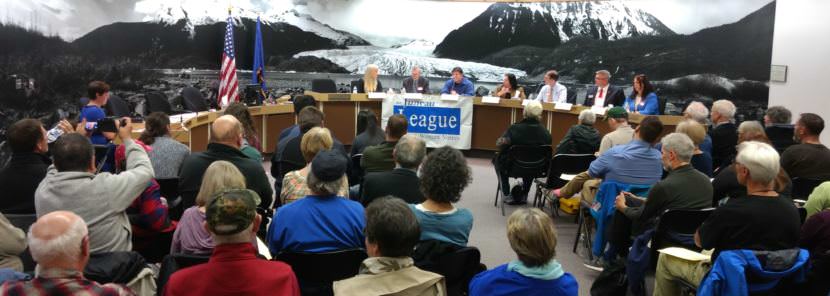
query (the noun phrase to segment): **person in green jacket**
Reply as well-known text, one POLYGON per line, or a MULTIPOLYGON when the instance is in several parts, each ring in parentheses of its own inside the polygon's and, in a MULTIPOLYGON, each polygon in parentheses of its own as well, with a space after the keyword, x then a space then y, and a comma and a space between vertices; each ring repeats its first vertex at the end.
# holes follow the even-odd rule
POLYGON ((806 218, 805 219, 826 209, 830 208, 830 181, 826 181, 828 182, 824 182, 815 188, 808 198, 807 202, 804 206, 807 212, 806 218))

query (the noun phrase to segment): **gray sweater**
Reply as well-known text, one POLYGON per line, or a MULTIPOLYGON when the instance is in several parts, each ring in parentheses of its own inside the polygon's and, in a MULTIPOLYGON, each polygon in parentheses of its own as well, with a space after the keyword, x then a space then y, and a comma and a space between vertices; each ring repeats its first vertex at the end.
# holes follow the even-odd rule
POLYGON ((80 216, 87 224, 89 232, 90 253, 95 253, 132 250, 131 241, 131 226, 125 211, 130 205, 144 190, 153 177, 154 173, 151 163, 145 151, 131 140, 127 140, 123 142, 126 147, 127 170, 117 175, 106 173, 95 174, 87 172, 78 172, 72 171, 58 172, 52 164, 49 168, 47 174, 35 192, 35 205, 38 218, 52 211, 63 210, 71 211, 80 216))

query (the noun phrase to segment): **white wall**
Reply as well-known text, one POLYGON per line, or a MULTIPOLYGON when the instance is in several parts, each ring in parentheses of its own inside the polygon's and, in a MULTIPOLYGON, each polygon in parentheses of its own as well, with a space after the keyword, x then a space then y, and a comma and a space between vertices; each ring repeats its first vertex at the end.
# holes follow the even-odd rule
MULTIPOLYGON (((826 125, 830 125, 830 82, 827 74, 830 69, 830 17, 826 14, 830 9, 830 0, 778 0, 776 10, 772 59, 772 65, 784 65, 788 66, 787 82, 770 82, 769 106, 782 105, 793 111, 793 121, 797 120, 797 114, 808 112, 820 115, 825 120, 826 125)), ((822 133, 821 140, 825 145, 830 144, 830 126, 822 133)))

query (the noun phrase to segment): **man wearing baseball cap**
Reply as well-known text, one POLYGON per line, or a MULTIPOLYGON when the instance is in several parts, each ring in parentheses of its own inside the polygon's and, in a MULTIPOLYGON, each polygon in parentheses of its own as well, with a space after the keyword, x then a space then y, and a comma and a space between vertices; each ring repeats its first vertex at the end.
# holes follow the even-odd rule
POLYGON ((607 110, 605 116, 605 117, 610 129, 614 131, 607 134, 601 140, 599 152, 600 155, 612 147, 618 145, 628 144, 633 138, 634 134, 634 130, 630 125, 628 121, 628 112, 622 107, 612 107, 607 110))
POLYGON ((262 219, 256 212, 258 196, 256 192, 246 189, 230 189, 217 193, 206 209, 205 227, 211 234, 216 245, 209 262, 180 270, 173 274, 164 289, 164 295, 300 295, 299 285, 293 272, 287 264, 277 261, 270 261, 257 258, 257 250, 252 243, 262 219))

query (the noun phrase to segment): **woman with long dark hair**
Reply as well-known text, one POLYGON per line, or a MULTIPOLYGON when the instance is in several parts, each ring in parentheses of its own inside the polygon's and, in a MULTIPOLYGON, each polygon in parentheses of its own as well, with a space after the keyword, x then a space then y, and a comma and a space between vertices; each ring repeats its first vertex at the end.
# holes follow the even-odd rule
POLYGON ((383 129, 381 129, 376 114, 370 110, 364 109, 357 114, 357 126, 356 137, 352 144, 350 154, 352 155, 361 154, 366 147, 380 144, 384 141, 385 137, 383 129))
POLYGON ((152 148, 152 152, 149 153, 149 157, 153 166, 156 179, 178 178, 180 167, 185 158, 189 155, 190 151, 187 146, 171 138, 169 128, 170 121, 168 115, 162 112, 155 112, 148 115, 144 118, 145 129, 140 135, 139 140, 152 148))
POLYGON ((526 96, 522 87, 518 86, 517 78, 511 73, 506 73, 504 77, 502 85, 498 86, 492 95, 506 99, 510 99, 512 98, 525 100, 526 96))
POLYGON ((658 98, 652 85, 644 74, 639 74, 634 77, 633 87, 634 89, 630 97, 626 98, 624 105, 624 108, 630 113, 636 113, 644 115, 660 115, 658 98))
POLYGON ((243 143, 240 149, 241 152, 250 158, 258 161, 262 161, 261 148, 261 144, 253 125, 253 121, 246 105, 240 102, 234 102, 229 105, 224 112, 225 114, 234 116, 242 124, 243 130, 243 143))

